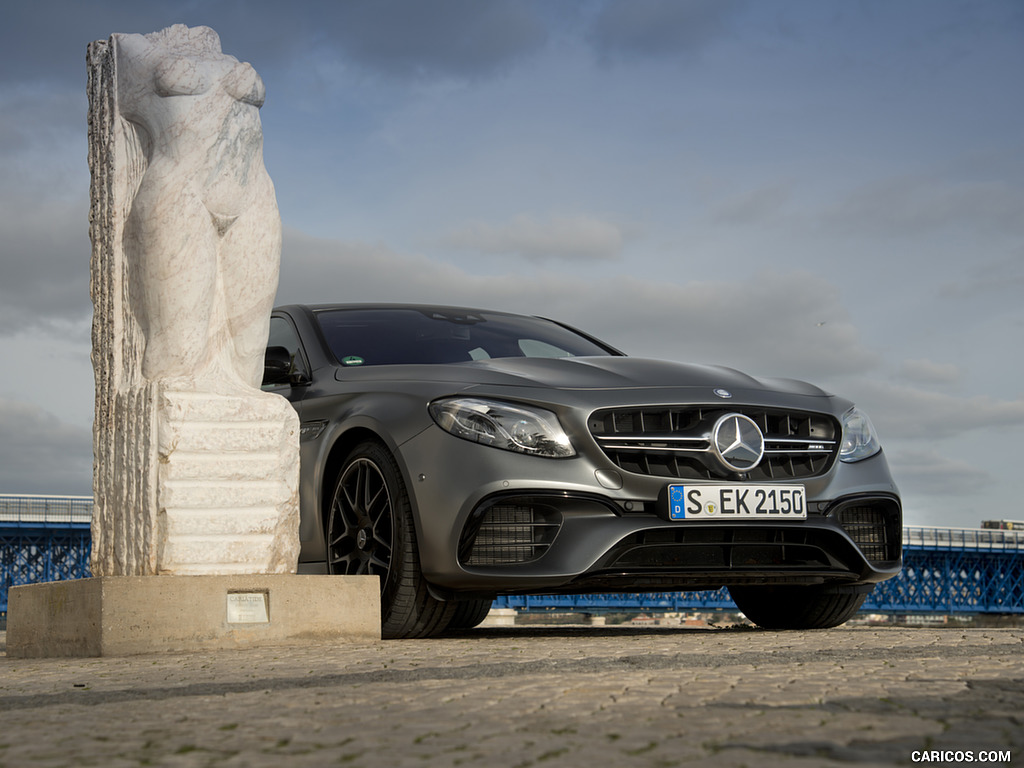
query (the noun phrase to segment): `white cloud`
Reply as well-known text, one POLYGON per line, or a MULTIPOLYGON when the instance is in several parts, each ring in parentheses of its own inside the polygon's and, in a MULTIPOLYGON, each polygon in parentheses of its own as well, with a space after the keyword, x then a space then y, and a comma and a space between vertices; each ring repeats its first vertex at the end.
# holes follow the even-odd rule
POLYGON ((504 224, 494 224, 475 222, 451 230, 439 238, 440 244, 454 249, 492 255, 514 256, 537 262, 552 260, 612 260, 621 257, 624 240, 623 232, 618 226, 591 216, 555 216, 545 219, 523 214, 504 224))
POLYGON ((937 440, 979 430, 1019 429, 1024 423, 1024 400, 1000 400, 987 395, 954 396, 914 387, 871 380, 858 383, 865 401, 870 402, 870 413, 875 424, 885 424, 883 437, 915 438, 937 440))
POLYGON ((961 496, 982 490, 993 480, 990 473, 968 462, 952 458, 936 450, 887 450, 890 464, 903 492, 919 496, 944 498, 950 495, 961 496))
MULTIPOLYGON (((996 258, 974 260, 970 264, 970 268, 966 275, 961 275, 957 281, 944 284, 939 288, 939 295, 945 300, 960 300, 977 296, 990 300, 995 296, 1001 295, 1013 297, 1011 307, 1017 307, 1016 299, 1024 290, 1024 243, 1019 241, 1008 249, 1006 254, 996 258)), ((1007 303, 1004 298, 1001 303, 1007 303)))
POLYGON ((955 384, 961 380, 963 372, 959 365, 948 363, 940 363, 924 359, 910 359, 903 362, 899 368, 899 374, 903 379, 916 384, 934 385, 955 384))
POLYGON ((436 263, 422 256, 404 256, 385 245, 313 238, 295 230, 285 229, 280 283, 276 303, 309 303, 385 301, 456 303, 485 281, 481 278, 474 278, 449 265, 436 263))
POLYGON ((714 224, 722 226, 764 226, 778 221, 792 197, 792 185, 787 183, 778 183, 741 191, 723 199, 709 199, 710 211, 709 218, 714 224))
POLYGON ((959 179, 923 174, 884 178, 855 189, 833 209, 825 213, 826 219, 850 231, 880 233, 897 236, 918 237, 961 227, 986 232, 987 236, 1006 233, 1015 237, 1024 234, 1024 189, 1003 179, 987 180, 959 179))
POLYGON ((886 443, 886 455, 902 496, 905 524, 962 527, 977 527, 983 520, 1014 516, 1002 511, 992 504, 993 497, 998 498, 1000 491, 999 475, 976 465, 970 457, 964 459, 939 448, 918 449, 897 441, 886 443))
POLYGON ((386 301, 461 304, 550 316, 588 331, 631 354, 730 365, 757 375, 820 379, 825 376, 861 372, 877 363, 874 353, 863 345, 856 328, 847 317, 836 288, 827 281, 806 273, 766 273, 732 280, 680 283, 645 276, 583 277, 574 272, 563 273, 550 270, 522 271, 496 276, 472 275, 457 267, 421 256, 402 254, 384 246, 316 239, 290 229, 285 234, 279 303, 386 301))

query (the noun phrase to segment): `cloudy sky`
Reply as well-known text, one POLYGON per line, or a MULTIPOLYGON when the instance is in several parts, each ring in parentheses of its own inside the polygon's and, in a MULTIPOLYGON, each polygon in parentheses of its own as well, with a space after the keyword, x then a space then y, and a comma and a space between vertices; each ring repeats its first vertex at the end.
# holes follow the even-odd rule
POLYGON ((758 375, 806 378, 856 401, 873 417, 903 494, 909 524, 975 526, 984 518, 1024 519, 1020 479, 1024 422, 1024 8, 1018 0, 429 0, 270 1, 42 0, 8 6, 0 33, 0 295, 0 493, 90 493, 92 393, 86 145, 85 46, 116 32, 151 32, 177 22, 217 29, 225 52, 252 63, 266 82, 265 155, 286 229, 279 302, 382 300, 460 303, 551 315, 589 330, 631 354, 730 365, 758 375))

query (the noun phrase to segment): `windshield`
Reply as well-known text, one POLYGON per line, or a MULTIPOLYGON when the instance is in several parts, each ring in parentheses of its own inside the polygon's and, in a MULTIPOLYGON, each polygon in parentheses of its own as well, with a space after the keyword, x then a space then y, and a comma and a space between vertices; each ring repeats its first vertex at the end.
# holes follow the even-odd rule
POLYGON ((545 357, 606 356, 617 354, 614 350, 553 322, 542 319, 496 313, 440 309, 394 308, 356 308, 318 311, 316 315, 328 345, 335 356, 344 366, 451 363, 511 357, 545 357))

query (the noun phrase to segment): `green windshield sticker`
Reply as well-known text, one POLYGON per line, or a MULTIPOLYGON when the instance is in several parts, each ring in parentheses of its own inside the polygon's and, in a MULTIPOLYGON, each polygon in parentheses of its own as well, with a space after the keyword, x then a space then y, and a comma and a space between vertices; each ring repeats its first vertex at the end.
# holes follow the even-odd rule
POLYGON ((347 356, 342 359, 342 363, 347 366, 356 366, 364 364, 364 358, 357 356, 347 356))

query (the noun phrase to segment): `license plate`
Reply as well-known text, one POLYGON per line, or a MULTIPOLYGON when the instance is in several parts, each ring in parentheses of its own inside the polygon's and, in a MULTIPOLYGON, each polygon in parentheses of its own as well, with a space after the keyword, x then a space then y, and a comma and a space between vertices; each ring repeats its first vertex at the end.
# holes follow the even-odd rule
POLYGON ((709 520, 754 519, 806 519, 807 510, 804 486, 710 485, 669 485, 668 492, 670 520, 683 520, 698 519, 709 520))

